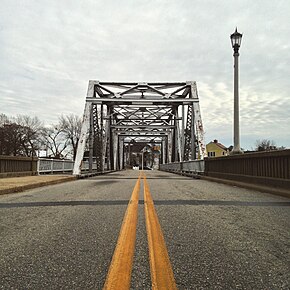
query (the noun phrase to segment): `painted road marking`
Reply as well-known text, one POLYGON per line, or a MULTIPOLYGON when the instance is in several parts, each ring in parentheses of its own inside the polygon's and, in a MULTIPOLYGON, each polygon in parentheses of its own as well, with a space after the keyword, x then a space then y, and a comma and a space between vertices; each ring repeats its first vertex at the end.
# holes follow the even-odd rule
POLYGON ((159 223, 158 217, 154 207, 154 204, 146 178, 144 173, 144 199, 145 211, 146 225, 149 253, 150 267, 152 287, 153 290, 157 290, 166 289, 166 290, 177 289, 172 268, 166 246, 161 227, 159 223))
POLYGON ((136 233, 138 214, 138 205, 140 186, 140 182, 141 174, 136 183, 124 217, 119 236, 112 260, 110 266, 107 276, 105 284, 103 289, 110 289, 121 290, 130 289, 131 276, 132 268, 136 237, 136 233))

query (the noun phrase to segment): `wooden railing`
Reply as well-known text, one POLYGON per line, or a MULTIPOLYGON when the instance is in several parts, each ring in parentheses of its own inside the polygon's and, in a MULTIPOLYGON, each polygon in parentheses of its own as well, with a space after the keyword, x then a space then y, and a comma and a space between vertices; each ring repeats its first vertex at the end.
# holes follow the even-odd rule
POLYGON ((32 157, 24 157, 4 156, 0 156, 0 177, 20 176, 25 175, 36 175, 37 173, 37 162, 38 158, 32 157))
POLYGON ((238 155, 214 158, 207 158, 205 161, 205 170, 204 174, 207 176, 244 182, 249 183, 254 183, 266 186, 278 187, 290 190, 290 150, 282 150, 280 151, 258 152, 238 155))
POLYGON ((258 176, 274 178, 290 179, 290 150, 283 150, 279 151, 259 152, 223 157, 213 158, 207 158, 205 164, 205 174, 209 174, 215 172, 221 173, 225 173, 254 176, 258 176))
POLYGON ((183 174, 189 173, 190 175, 199 174, 203 174, 206 176, 222 179, 230 180, 252 184, 257 184, 265 186, 281 188, 290 190, 290 150, 283 150, 279 151, 257 152, 245 154, 212 158, 207 158, 203 161, 197 161, 177 162, 166 164, 160 164, 160 170, 161 170, 183 174))
MULTIPOLYGON (((74 161, 70 160, 50 159, 46 158, 28 157, 2 156, 0 156, 0 178, 7 177, 19 176, 34 175, 45 173, 72 173, 74 164, 74 161)), ((82 172, 89 170, 89 161, 82 161, 82 172)), ((92 168, 95 170, 97 165, 94 163, 92 168)))

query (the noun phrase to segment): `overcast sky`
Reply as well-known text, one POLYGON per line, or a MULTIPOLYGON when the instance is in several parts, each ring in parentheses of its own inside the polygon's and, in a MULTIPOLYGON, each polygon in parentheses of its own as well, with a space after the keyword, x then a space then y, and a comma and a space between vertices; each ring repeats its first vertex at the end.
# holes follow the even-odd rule
POLYGON ((197 82, 203 121, 206 134, 206 143, 216 138, 227 147, 233 143, 233 55, 229 35, 234 32, 236 25, 243 36, 240 52, 240 111, 241 147, 248 149, 254 148, 256 139, 270 139, 275 141, 276 145, 290 147, 290 4, 290 0, 246 0, 242 1, 210 0, 128 0, 124 1, 102 0, 0 0, 0 112, 10 116, 21 114, 37 116, 47 124, 57 122, 59 115, 74 113, 82 116, 88 81, 90 79, 105 81, 184 81, 193 80, 197 82))

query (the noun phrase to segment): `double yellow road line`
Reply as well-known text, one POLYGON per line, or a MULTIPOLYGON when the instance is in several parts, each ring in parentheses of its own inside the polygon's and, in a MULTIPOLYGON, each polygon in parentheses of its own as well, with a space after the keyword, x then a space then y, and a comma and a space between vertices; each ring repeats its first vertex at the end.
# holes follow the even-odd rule
POLYGON ((139 176, 135 186, 124 217, 114 254, 109 269, 103 290, 112 289, 117 290, 130 289, 131 276, 136 238, 136 232, 138 217, 138 204, 141 178, 143 177, 144 185, 144 200, 147 236, 149 251, 149 256, 152 288, 153 290, 164 289, 177 289, 173 273, 161 227, 159 223, 157 214, 155 210, 153 201, 145 174, 139 176))

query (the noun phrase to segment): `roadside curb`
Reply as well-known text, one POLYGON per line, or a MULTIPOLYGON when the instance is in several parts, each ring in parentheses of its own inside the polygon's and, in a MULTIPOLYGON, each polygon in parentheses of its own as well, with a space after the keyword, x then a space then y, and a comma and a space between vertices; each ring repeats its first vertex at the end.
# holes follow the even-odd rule
POLYGON ((238 181, 222 179, 213 177, 205 176, 204 175, 200 177, 201 179, 219 183, 221 183, 229 185, 236 186, 249 189, 265 192, 275 195, 282 196, 289 198, 290 198, 290 191, 278 188, 270 187, 257 184, 251 184, 243 182, 238 182, 238 181))
POLYGON ((0 190, 0 195, 8 194, 13 193, 21 192, 30 189, 32 189, 49 185, 52 185, 66 182, 76 180, 76 178, 75 176, 71 176, 71 177, 62 178, 62 179, 48 181, 37 183, 24 185, 22 186, 18 186, 6 189, 4 189, 0 190))
POLYGON ((21 186, 15 186, 10 188, 4 189, 0 189, 0 195, 8 194, 13 193, 22 192, 26 190, 32 189, 45 186, 58 184, 70 181, 87 178, 96 176, 100 175, 109 174, 115 172, 115 169, 114 171, 98 172, 90 173, 86 173, 76 176, 71 176, 60 179, 47 181, 37 183, 28 184, 21 186))
POLYGON ((188 177, 196 179, 200 179, 201 177, 201 175, 197 172, 182 171, 178 172, 180 171, 171 171, 161 170, 159 171, 171 173, 179 175, 188 177))
POLYGON ((112 170, 112 171, 99 172, 85 173, 81 174, 76 176, 77 179, 83 179, 96 176, 108 174, 115 172, 116 172, 116 170, 112 170))

